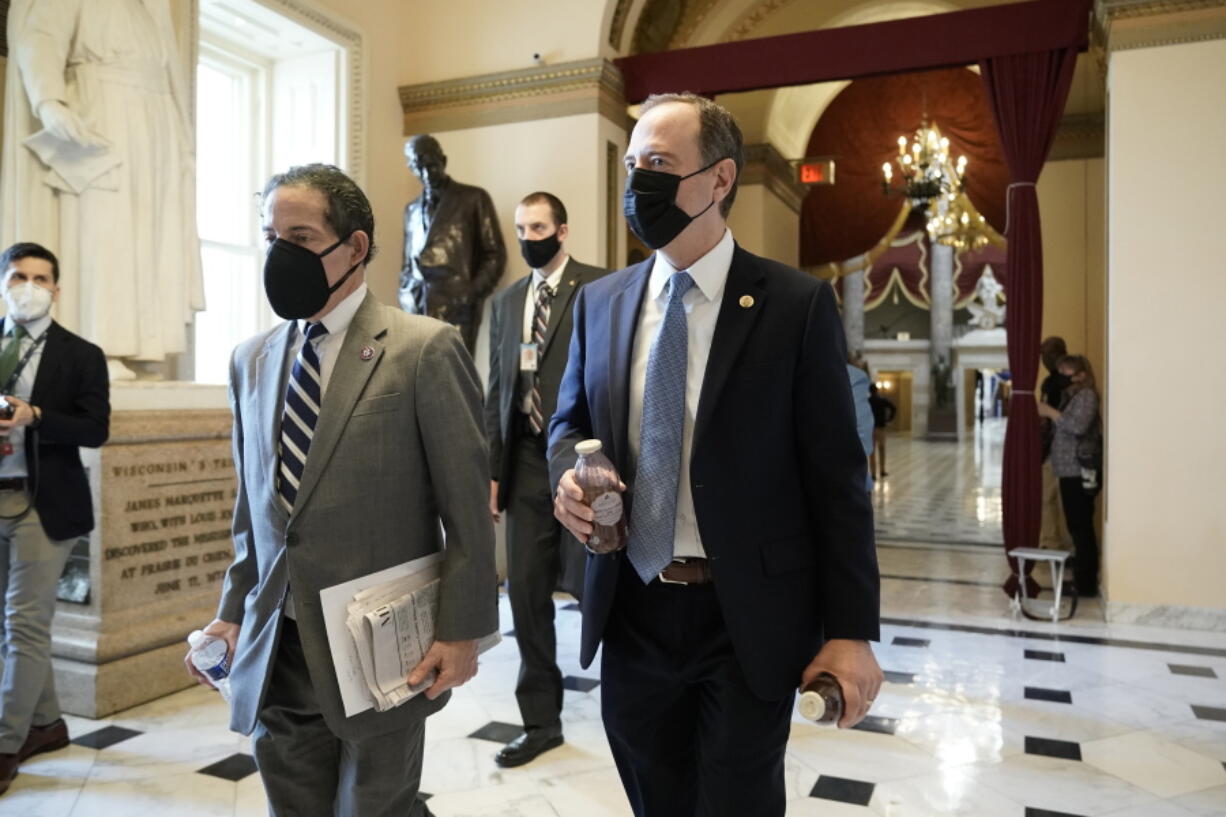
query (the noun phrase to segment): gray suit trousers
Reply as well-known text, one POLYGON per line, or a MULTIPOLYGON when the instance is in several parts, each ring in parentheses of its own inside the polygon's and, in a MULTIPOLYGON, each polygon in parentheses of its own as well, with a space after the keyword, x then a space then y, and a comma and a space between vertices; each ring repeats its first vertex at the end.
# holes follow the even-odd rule
MULTIPOLYGON (((0 683, 0 753, 16 753, 23 743, 32 725, 45 726, 61 717, 51 666, 51 625, 55 610, 57 584, 68 558, 79 539, 51 540, 46 536, 36 509, 30 508, 28 513, 19 519, 0 520, 0 594, 3 598, 3 612, 0 616, 0 630, 3 634, 0 683)), ((0 514, 13 517, 29 506, 24 492, 0 491, 0 514)))
POLYGON ((408 728, 361 740, 342 740, 332 733, 321 714, 309 673, 295 622, 284 619, 269 685, 253 736, 255 760, 264 783, 271 817, 429 817, 430 812, 417 797, 421 774, 424 739, 424 721, 413 722, 408 728))

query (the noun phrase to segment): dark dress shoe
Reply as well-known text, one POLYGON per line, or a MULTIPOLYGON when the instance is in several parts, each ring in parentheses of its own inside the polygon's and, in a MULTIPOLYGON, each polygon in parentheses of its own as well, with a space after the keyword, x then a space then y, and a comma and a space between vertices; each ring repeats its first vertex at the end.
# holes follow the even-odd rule
POLYGON ((65 723, 62 719, 58 719, 44 726, 31 726, 26 739, 16 754, 20 762, 37 754, 56 750, 66 747, 69 743, 69 734, 65 723))
POLYGON ((17 769, 20 762, 18 755, 5 753, 0 755, 0 794, 5 793, 17 774, 17 769))
POLYGON ((519 766, 528 763, 544 752, 562 745, 564 741, 560 729, 533 729, 525 732, 502 748, 495 757, 495 761, 498 766, 506 768, 519 766))

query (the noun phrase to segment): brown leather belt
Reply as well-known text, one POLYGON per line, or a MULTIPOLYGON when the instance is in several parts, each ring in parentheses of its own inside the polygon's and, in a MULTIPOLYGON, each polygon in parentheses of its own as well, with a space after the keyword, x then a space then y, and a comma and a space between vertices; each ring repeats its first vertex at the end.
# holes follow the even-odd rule
POLYGON ((704 558, 689 558, 682 560, 673 560, 659 575, 659 580, 666 584, 700 585, 712 582, 708 560, 704 558))
POLYGON ((0 491, 25 491, 27 483, 25 478, 5 478, 0 480, 0 491))

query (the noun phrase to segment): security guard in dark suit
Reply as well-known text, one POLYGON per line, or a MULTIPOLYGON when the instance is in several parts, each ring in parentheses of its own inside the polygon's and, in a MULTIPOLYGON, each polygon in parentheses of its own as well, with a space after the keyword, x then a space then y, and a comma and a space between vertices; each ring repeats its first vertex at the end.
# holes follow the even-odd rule
POLYGON ((584 556, 581 546, 565 533, 554 517, 546 457, 547 426, 557 401, 558 387, 566 365, 572 327, 571 302, 578 289, 607 271, 579 263, 568 255, 563 245, 569 233, 565 207, 555 195, 538 191, 525 198, 516 209, 515 224, 523 256, 532 271, 495 297, 492 308, 489 387, 485 416, 491 459, 491 512, 496 519, 506 510, 510 601, 522 663, 516 690, 525 732, 501 750, 495 760, 503 767, 517 766, 562 743, 560 718, 564 683, 556 662, 556 640, 552 594, 562 575, 564 588, 580 593, 584 556))

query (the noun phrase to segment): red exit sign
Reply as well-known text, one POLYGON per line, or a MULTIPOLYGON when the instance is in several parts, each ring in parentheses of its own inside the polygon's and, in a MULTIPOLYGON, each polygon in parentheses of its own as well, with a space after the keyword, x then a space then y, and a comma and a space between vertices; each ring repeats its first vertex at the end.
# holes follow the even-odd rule
POLYGON ((805 159, 798 164, 799 181, 804 184, 813 185, 834 184, 834 161, 827 159, 805 159))

